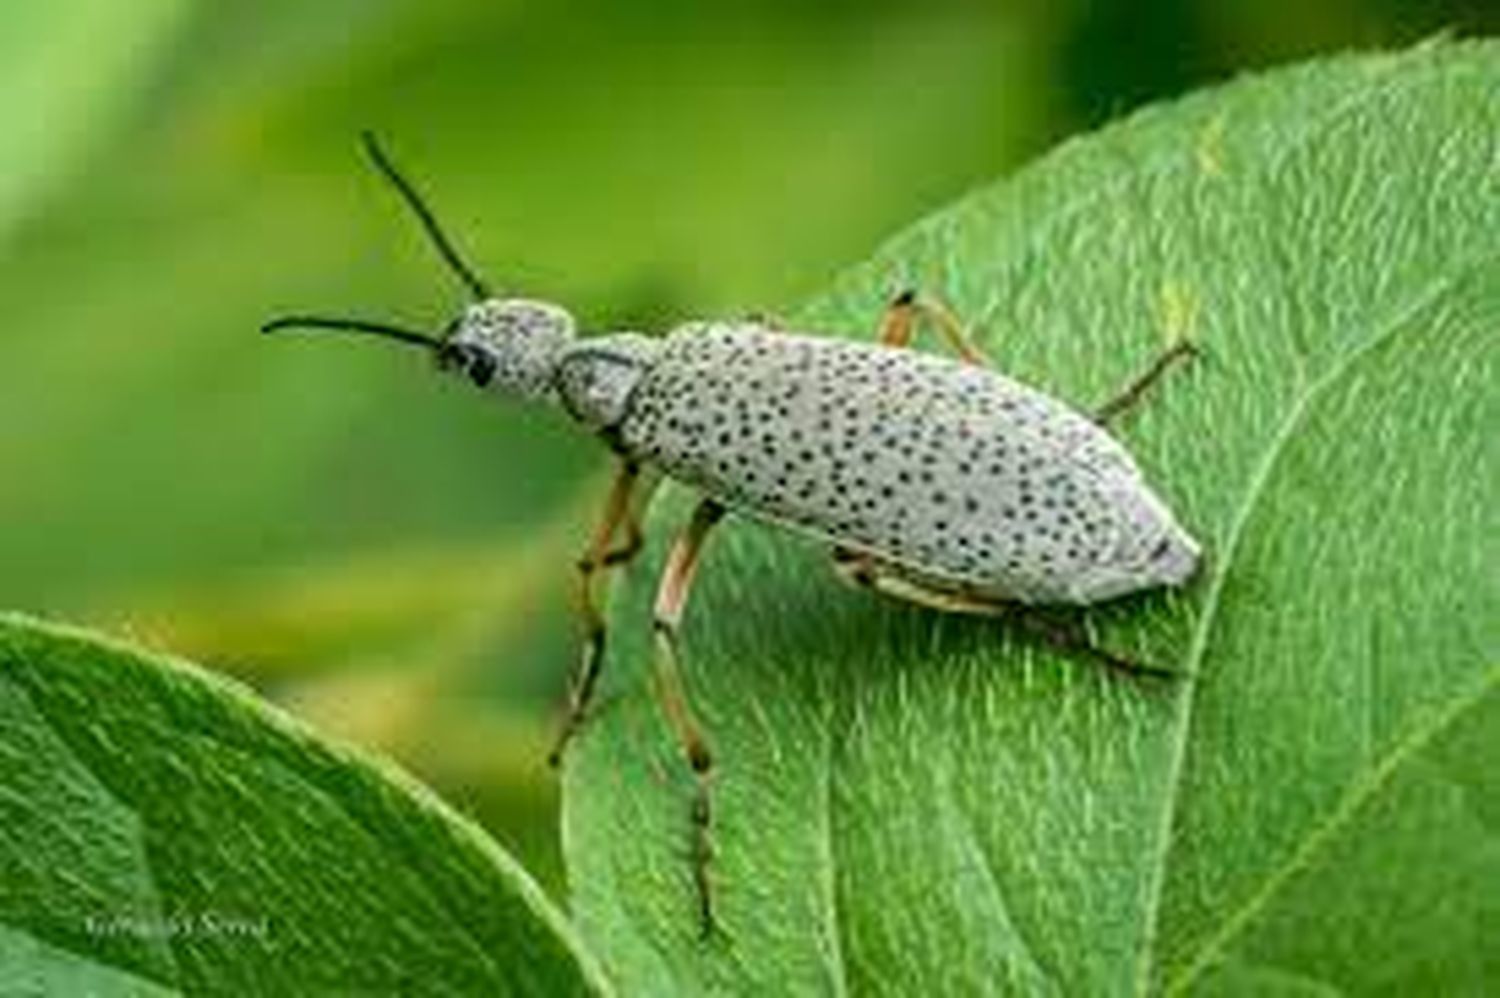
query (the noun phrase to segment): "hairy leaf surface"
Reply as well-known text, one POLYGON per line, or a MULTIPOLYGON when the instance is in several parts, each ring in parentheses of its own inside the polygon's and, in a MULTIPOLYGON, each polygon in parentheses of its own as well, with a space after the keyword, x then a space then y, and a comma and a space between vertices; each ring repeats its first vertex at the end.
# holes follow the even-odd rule
POLYGON ((236 686, 184 664, 17 616, 0 616, 0 994, 576 994, 604 990, 600 972, 539 887, 485 835, 403 774, 318 740, 236 686))
POLYGON ((1207 358, 1169 380, 1118 432, 1208 551, 1204 569, 1187 588, 1102 606, 1085 616, 1099 643, 1183 674, 1167 685, 1125 680, 1045 649, 999 624, 895 606, 838 585, 818 548, 738 517, 711 539, 683 636, 689 683, 718 757, 715 882, 724 932, 699 942, 688 859, 691 780, 649 695, 649 604, 669 532, 683 521, 688 498, 677 492, 657 509, 654 544, 619 592, 603 707, 576 747, 566 783, 565 848, 581 927, 626 989, 665 993, 1153 993, 1473 992, 1500 982, 1496 758, 1500 756, 1500 614, 1495 591, 1495 361, 1500 302, 1500 45, 1437 43, 1399 54, 1341 57, 1246 79, 1135 115, 916 225, 800 314, 797 326, 869 337, 888 293, 908 283, 939 295, 972 321, 1001 368, 1082 406, 1104 399, 1176 336, 1199 340, 1207 358))

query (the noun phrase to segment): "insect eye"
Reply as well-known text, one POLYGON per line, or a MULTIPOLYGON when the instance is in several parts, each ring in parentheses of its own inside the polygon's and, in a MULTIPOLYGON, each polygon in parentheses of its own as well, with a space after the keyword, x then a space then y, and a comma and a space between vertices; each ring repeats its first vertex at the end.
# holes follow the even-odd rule
POLYGON ((479 387, 485 387, 493 379, 496 369, 496 363, 492 357, 482 353, 472 355, 469 359, 467 373, 472 382, 479 387))

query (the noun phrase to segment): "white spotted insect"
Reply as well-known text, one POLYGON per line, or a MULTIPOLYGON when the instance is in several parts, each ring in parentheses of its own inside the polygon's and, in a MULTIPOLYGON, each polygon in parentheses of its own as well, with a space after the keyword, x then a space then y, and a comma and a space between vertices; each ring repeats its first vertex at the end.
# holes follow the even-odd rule
POLYGON ((572 315, 551 302, 494 296, 453 247, 416 191, 367 133, 365 151, 419 218, 438 251, 476 298, 440 337, 380 322, 300 315, 275 318, 262 331, 304 328, 350 331, 394 339, 429 350, 438 366, 495 395, 560 407, 614 450, 619 463, 602 516, 576 569, 585 639, 552 763, 585 718, 603 660, 605 633, 596 584, 602 569, 629 561, 641 548, 643 510, 664 475, 702 493, 695 510, 668 556, 655 603, 656 661, 662 707, 698 780, 693 808, 694 875, 703 930, 715 924, 709 862, 711 754, 679 676, 676 636, 703 544, 712 527, 730 510, 828 542, 838 574, 857 585, 939 610, 1009 616, 1052 643, 1133 673, 1160 673, 1093 646, 1078 630, 1035 610, 1043 604, 1087 605, 1148 588, 1183 584, 1196 569, 1200 548, 1146 483, 1130 455, 1102 426, 1133 403, 1176 360, 1194 352, 1185 341, 1164 352, 1127 389, 1090 415, 993 371, 955 319, 937 304, 903 292, 888 306, 876 345, 798 334, 758 321, 690 323, 658 339, 625 331, 579 339, 572 315), (908 350, 918 319, 929 320, 957 350, 958 360, 908 350))

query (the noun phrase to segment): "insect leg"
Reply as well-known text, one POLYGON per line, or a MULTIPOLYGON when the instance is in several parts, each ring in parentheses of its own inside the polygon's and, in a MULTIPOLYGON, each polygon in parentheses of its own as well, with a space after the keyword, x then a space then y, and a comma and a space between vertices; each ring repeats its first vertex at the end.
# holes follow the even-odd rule
POLYGON ((1116 654, 1093 643, 1084 629, 1076 621, 1065 621, 1036 608, 1017 603, 1001 605, 1000 615, 1012 620, 1025 630, 1066 654, 1089 658, 1108 668, 1126 675, 1162 679, 1176 678, 1176 673, 1172 670, 1144 663, 1116 654))
POLYGON ((789 327, 787 322, 779 315, 766 311, 757 310, 749 313, 746 318, 749 322, 774 332, 785 332, 789 327))
POLYGON ((705 936, 711 933, 715 923, 709 867, 712 857, 710 784, 713 766, 711 753, 690 704, 678 665, 677 634, 704 541, 712 528, 723 516, 726 508, 707 497, 699 502, 689 523, 673 547, 659 585, 654 615, 656 643, 655 661, 658 699, 696 777, 696 790, 691 812, 693 874, 698 898, 700 926, 705 936))
POLYGON ((1199 351, 1195 344, 1186 339, 1178 341, 1157 356, 1149 367, 1117 394, 1095 410, 1092 417, 1097 424, 1105 425, 1134 406, 1144 394, 1176 361, 1196 356, 1199 351))
POLYGON ((879 340, 883 345, 901 348, 909 347, 915 334, 917 321, 923 319, 933 324, 952 348, 965 362, 982 366, 991 366, 989 359, 972 341, 963 324, 953 312, 936 300, 918 295, 915 291, 908 289, 896 295, 887 307, 879 329, 879 340))
POLYGON ((1137 662, 1094 645, 1081 628, 1071 622, 1063 621, 1037 608, 1015 601, 977 594, 940 589, 872 556, 840 549, 834 553, 836 571, 852 584, 898 599, 941 611, 1004 618, 1063 652, 1092 660, 1116 671, 1138 677, 1172 678, 1173 671, 1137 662))
POLYGON ((566 746, 583 722, 596 685, 604 654, 606 638, 605 622, 598 605, 596 581, 602 569, 629 562, 642 546, 641 513, 660 477, 653 472, 643 473, 639 465, 624 459, 618 466, 600 519, 585 551, 576 564, 575 601, 583 632, 583 650, 569 693, 567 712, 548 759, 552 767, 559 765, 566 746), (621 546, 612 548, 611 542, 623 522, 627 537, 621 546))
POLYGON ((662 479, 660 470, 649 465, 638 470, 636 487, 628 504, 623 524, 625 535, 623 542, 607 550, 602 556, 601 567, 608 568, 627 564, 639 554, 644 542, 643 517, 662 479))

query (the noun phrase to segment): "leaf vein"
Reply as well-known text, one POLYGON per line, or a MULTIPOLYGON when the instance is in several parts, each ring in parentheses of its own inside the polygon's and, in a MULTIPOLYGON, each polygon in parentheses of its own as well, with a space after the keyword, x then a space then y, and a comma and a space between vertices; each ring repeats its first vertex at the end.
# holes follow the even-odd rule
POLYGON ((1243 498, 1234 513, 1188 654, 1186 670, 1191 680, 1180 701, 1175 736, 1166 776, 1167 788, 1157 835, 1158 853, 1149 873, 1151 879, 1143 915, 1145 925, 1136 977, 1136 994, 1143 995, 1149 991, 1159 935, 1162 898, 1168 865, 1176 840, 1173 832, 1179 805, 1202 661, 1222 605, 1222 595, 1246 528, 1267 487, 1280 458, 1302 422, 1312 402, 1336 385, 1359 361, 1396 335, 1408 322, 1476 266, 1494 254, 1481 254, 1441 279, 1433 281, 1398 308, 1364 342, 1354 346, 1298 394, 1252 472, 1243 498))
POLYGON ((1021 957, 1030 976, 1027 987, 1044 982, 1051 986, 1055 978, 1042 962, 1037 949, 1022 930, 1018 920, 1011 916, 1001 881, 976 831, 974 822, 949 794, 948 809, 961 836, 961 845, 984 877, 984 884, 996 907, 1002 914, 1011 931, 1011 936, 1019 946, 1021 957))
POLYGON ((1500 686, 1500 665, 1484 675, 1473 690, 1458 698, 1445 709, 1436 713, 1428 723, 1416 725, 1369 772, 1368 776, 1356 782, 1325 820, 1311 831, 1287 861, 1271 874, 1247 901, 1223 919, 1168 991, 1179 994, 1198 977, 1236 936, 1249 926, 1275 896, 1300 873, 1310 868, 1317 853, 1335 838, 1337 832, 1350 822, 1362 807, 1390 785, 1403 764, 1428 745, 1467 712, 1482 703, 1490 692, 1500 686))

